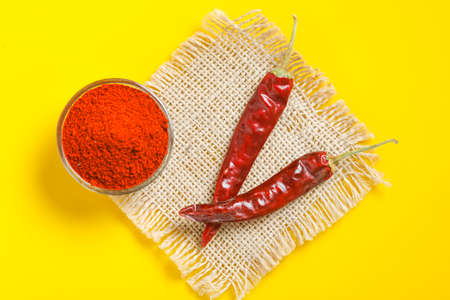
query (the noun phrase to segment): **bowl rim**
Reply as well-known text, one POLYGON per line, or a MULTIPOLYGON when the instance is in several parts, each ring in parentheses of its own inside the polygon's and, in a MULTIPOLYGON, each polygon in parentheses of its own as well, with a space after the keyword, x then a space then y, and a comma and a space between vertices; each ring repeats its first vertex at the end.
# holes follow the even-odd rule
POLYGON ((171 120, 163 102, 147 87, 129 79, 117 78, 108 78, 92 82, 85 86, 75 93, 65 106, 59 118, 57 125, 57 143, 59 155, 65 168, 68 172, 76 181, 89 190, 103 194, 112 195, 124 195, 138 191, 151 183, 160 175, 168 163, 171 154, 174 138, 172 124, 171 120), (85 180, 72 168, 65 155, 62 142, 62 133, 65 120, 72 107, 78 99, 88 91, 99 86, 106 84, 120 84, 130 86, 139 90, 149 95, 154 100, 165 116, 168 121, 168 139, 167 152, 160 165, 151 176, 139 184, 125 189, 116 190, 103 188, 93 185, 85 180))

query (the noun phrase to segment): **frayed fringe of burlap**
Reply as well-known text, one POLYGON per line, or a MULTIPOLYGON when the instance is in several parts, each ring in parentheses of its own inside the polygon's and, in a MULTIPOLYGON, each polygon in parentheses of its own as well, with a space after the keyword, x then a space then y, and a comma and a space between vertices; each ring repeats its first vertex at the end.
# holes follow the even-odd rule
MULTIPOLYGON (((155 241, 174 262, 193 289, 201 295, 208 295, 212 298, 216 297, 232 286, 238 299, 243 298, 267 272, 271 270, 298 245, 310 240, 335 222, 360 201, 373 185, 382 182, 382 174, 369 165, 378 157, 374 154, 364 153, 349 161, 346 168, 337 172, 345 172, 345 176, 339 176, 340 181, 333 181, 326 189, 321 186, 317 187, 324 197, 305 205, 303 216, 293 225, 278 233, 275 239, 276 243, 267 245, 258 258, 237 276, 230 278, 217 273, 212 263, 207 261, 192 241, 185 238, 182 233, 172 226, 169 220, 158 207, 153 207, 150 201, 145 202, 147 207, 136 207, 129 197, 117 197, 113 198, 127 215, 147 236, 155 241)), ((169 62, 163 64, 146 84, 157 93, 171 84, 171 79, 183 75, 183 71, 194 58, 201 56, 220 35, 231 33, 235 30, 244 32, 248 39, 261 46, 269 56, 278 59, 287 47, 286 39, 280 30, 257 11, 250 12, 234 21, 230 21, 221 11, 215 10, 205 18, 201 32, 197 33, 180 46, 169 62)), ((373 137, 364 126, 353 116, 342 100, 326 105, 335 94, 333 86, 323 74, 307 65, 299 53, 295 51, 288 66, 295 78, 295 84, 300 90, 304 99, 313 108, 319 112, 320 117, 326 119, 344 140, 358 148, 358 144, 373 137)))

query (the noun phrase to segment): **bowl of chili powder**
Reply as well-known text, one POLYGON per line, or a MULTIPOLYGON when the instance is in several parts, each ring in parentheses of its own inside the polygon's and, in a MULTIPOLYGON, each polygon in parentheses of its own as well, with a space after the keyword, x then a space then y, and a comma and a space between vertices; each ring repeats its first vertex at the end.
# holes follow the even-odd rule
POLYGON ((65 167, 72 177, 85 187, 96 192, 113 195, 120 195, 134 192, 146 186, 158 177, 166 166, 169 158, 173 141, 173 133, 169 117, 163 103, 146 87, 133 81, 125 79, 104 79, 90 84, 83 88, 74 95, 65 107, 60 117, 57 127, 57 143, 60 156, 65 167))

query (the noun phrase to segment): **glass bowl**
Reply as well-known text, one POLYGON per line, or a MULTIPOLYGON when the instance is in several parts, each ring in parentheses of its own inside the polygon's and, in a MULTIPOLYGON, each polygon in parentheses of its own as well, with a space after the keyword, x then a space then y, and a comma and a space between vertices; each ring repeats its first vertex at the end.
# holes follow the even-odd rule
POLYGON ((158 177, 166 166, 170 157, 173 141, 173 132, 170 118, 164 105, 160 99, 144 86, 138 83, 127 79, 113 78, 111 79, 105 79, 93 82, 80 90, 72 97, 63 110, 60 116, 57 126, 57 143, 59 154, 64 166, 71 176, 84 187, 92 191, 104 194, 113 195, 122 195, 131 193, 141 189, 149 184, 158 177), (167 152, 163 160, 157 170, 147 179, 138 185, 125 189, 117 190, 101 188, 93 185, 83 179, 71 166, 67 160, 64 151, 62 143, 62 134, 64 122, 67 115, 75 102, 86 92, 103 84, 120 84, 129 86, 137 89, 149 95, 157 104, 168 120, 168 141, 167 152))

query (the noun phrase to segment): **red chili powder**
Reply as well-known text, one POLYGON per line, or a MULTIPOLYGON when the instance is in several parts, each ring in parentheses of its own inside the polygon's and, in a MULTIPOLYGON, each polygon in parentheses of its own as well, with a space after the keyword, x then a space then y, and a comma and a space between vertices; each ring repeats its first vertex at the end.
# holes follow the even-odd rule
POLYGON ((95 186, 107 189, 119 190, 129 188, 141 183, 150 177, 158 168, 166 155, 168 146, 168 121, 163 113, 154 100, 147 94, 135 88, 126 85, 116 84, 105 84, 87 91, 72 106, 64 122, 62 134, 63 151, 71 167, 86 181, 95 186))

